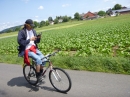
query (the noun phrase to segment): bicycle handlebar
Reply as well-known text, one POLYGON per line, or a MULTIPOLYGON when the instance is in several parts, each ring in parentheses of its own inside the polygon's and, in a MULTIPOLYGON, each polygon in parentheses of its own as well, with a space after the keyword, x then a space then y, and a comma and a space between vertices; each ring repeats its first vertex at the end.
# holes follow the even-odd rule
POLYGON ((51 56, 56 56, 54 55, 60 51, 61 50, 58 50, 53 53, 49 55, 51 56))
POLYGON ((59 52, 61 50, 58 50, 50 54, 45 55, 45 57, 41 59, 45 59, 44 58, 48 59, 48 57, 55 56, 55 54, 59 52))

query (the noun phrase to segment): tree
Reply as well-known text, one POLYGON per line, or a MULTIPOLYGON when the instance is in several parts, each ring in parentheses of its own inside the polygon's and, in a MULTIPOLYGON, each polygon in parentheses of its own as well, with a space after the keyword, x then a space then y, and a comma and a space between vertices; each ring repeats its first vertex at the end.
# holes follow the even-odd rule
POLYGON ((111 9, 114 10, 118 10, 122 8, 122 6, 123 5, 117 4, 111 9))
POLYGON ((34 21, 34 26, 35 24, 34 28, 35 28, 39 27, 39 23, 36 21, 34 21))
POLYGON ((46 25, 46 22, 45 21, 41 21, 39 27, 42 27, 46 25))
POLYGON ((49 17, 48 19, 49 23, 51 21, 53 21, 52 17, 49 17))
POLYGON ((63 17, 63 22, 68 22, 69 20, 70 19, 66 16, 63 17))
POLYGON ((57 17, 54 21, 54 24, 58 24, 58 19, 57 17))
POLYGON ((8 33, 13 32, 13 29, 9 29, 5 32, 8 33))
POLYGON ((71 16, 68 17, 70 21, 72 18, 71 16))
POLYGON ((49 21, 47 19, 46 24, 47 27, 49 25, 49 21))
POLYGON ((21 27, 16 27, 14 31, 19 31, 21 27))
POLYGON ((98 12, 98 15, 101 16, 105 16, 106 15, 105 11, 102 11, 102 10, 98 12))
POLYGON ((56 19, 59 19, 57 20, 61 19, 61 16, 56 16, 56 19))
POLYGON ((74 18, 79 20, 80 18, 80 16, 78 12, 77 11, 74 15, 74 18))

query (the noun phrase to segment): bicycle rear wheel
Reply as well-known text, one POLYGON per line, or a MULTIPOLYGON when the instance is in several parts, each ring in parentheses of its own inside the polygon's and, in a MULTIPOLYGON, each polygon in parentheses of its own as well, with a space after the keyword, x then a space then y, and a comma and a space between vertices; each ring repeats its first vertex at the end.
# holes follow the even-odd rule
POLYGON ((38 83, 38 79, 36 77, 36 69, 32 66, 25 65, 23 69, 23 74, 28 83, 32 85, 36 85, 38 83))
POLYGON ((53 87, 58 91, 64 93, 68 92, 71 88, 72 84, 71 79, 67 73, 67 71, 66 73, 63 69, 57 68, 53 68, 53 70, 49 72, 49 79, 53 87))

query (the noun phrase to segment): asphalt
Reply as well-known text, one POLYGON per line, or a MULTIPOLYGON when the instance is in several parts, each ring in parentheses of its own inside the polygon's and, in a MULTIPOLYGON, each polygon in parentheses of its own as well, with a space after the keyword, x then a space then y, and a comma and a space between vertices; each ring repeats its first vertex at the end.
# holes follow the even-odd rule
POLYGON ((96 72, 82 71, 68 70, 64 70, 70 75, 72 82, 72 86, 71 90, 67 93, 64 94, 64 93, 57 92, 52 86, 49 81, 48 74, 47 72, 46 77, 47 75, 46 79, 44 79, 43 83, 35 87, 30 85, 25 79, 23 75, 22 66, 23 65, 18 65, 10 64, 0 63, 0 97, 130 97, 130 75, 115 74, 107 73, 96 72))

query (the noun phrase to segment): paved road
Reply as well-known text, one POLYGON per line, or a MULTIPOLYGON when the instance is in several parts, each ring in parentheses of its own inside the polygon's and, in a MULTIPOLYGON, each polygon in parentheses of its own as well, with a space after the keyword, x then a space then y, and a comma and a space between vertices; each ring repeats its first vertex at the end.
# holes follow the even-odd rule
POLYGON ((70 70, 66 70, 69 74, 72 80, 73 85, 72 86, 71 90, 67 93, 65 94, 57 92, 51 85, 49 81, 48 76, 47 77, 45 80, 45 83, 42 84, 37 87, 34 87, 28 84, 24 78, 22 72, 22 67, 21 65, 17 65, 0 63, 0 97, 130 97, 130 75, 112 74, 102 73, 96 72, 78 71, 70 70))

